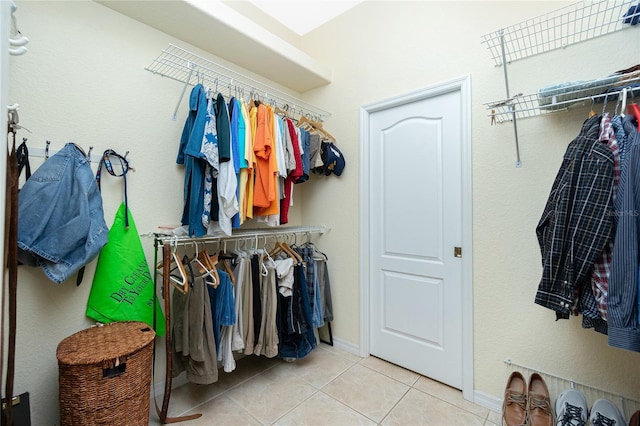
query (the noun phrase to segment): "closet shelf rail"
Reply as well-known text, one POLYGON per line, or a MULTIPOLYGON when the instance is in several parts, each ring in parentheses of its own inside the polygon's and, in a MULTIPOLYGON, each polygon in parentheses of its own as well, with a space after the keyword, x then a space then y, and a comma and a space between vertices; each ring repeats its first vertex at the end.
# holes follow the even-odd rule
POLYGON ((234 96, 248 98, 253 97, 264 102, 287 111, 293 117, 306 116, 321 121, 330 116, 329 112, 290 95, 280 90, 207 59, 172 44, 169 45, 151 64, 144 69, 155 74, 170 78, 188 85, 194 85, 199 82, 208 86, 213 90, 229 97, 234 96))
POLYGON ((599 104, 604 108, 609 107, 611 111, 619 107, 618 103, 622 93, 626 91, 626 96, 630 99, 640 95, 640 74, 632 72, 613 76, 609 76, 598 79, 561 84, 541 89, 533 94, 519 94, 507 99, 485 103, 492 121, 499 123, 512 120, 515 113, 517 119, 537 116, 563 110, 578 106, 592 106, 595 110, 599 104))
POLYGON ((194 237, 179 236, 164 234, 154 234, 156 241, 162 244, 170 244, 183 245, 194 242, 207 243, 223 241, 246 240, 262 237, 273 237, 291 235, 299 235, 324 234, 330 230, 324 226, 283 226, 285 227, 271 228, 241 229, 235 230, 231 236, 225 234, 221 232, 218 234, 194 238, 194 237))
POLYGON ((601 36, 630 27, 633 22, 637 23, 640 16, 640 9, 630 13, 630 8, 638 4, 636 0, 603 0, 591 2, 582 1, 562 8, 552 12, 535 17, 482 36, 482 41, 486 46, 496 66, 503 65, 502 43, 504 37, 505 59, 507 63, 567 46, 601 36))

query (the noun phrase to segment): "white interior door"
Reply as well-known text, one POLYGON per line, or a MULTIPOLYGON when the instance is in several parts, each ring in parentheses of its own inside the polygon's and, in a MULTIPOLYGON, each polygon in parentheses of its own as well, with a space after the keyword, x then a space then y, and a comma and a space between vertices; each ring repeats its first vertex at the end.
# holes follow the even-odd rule
POLYGON ((462 261, 456 248, 462 248, 462 165, 462 97, 459 88, 421 98, 413 99, 371 112, 368 124, 369 146, 369 232, 370 328, 370 353, 374 355, 460 389, 463 385, 463 334, 462 261))

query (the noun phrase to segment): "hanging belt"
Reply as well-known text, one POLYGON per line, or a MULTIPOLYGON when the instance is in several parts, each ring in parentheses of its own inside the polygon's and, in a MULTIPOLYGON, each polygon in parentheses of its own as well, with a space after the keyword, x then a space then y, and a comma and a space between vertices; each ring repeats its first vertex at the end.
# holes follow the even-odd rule
MULTIPOLYGON (((15 361, 17 294, 17 273, 18 269, 17 246, 18 204, 18 165, 16 160, 15 129, 10 127, 8 133, 12 133, 13 139, 12 146, 7 158, 5 222, 5 254, 4 265, 8 270, 9 338, 8 336, 7 367, 5 389, 6 408, 2 420, 2 425, 13 426, 13 396, 15 361)), ((2 293, 2 316, 4 317, 5 292, 2 293)), ((4 343, 4 320, 2 326, 2 339, 4 343)), ((4 349, 1 343, 0 349, 4 349)))
POLYGON ((124 183, 125 220, 125 226, 128 230, 129 225, 128 216, 128 205, 127 188, 126 175, 130 168, 129 164, 125 157, 122 156, 113 150, 107 149, 103 153, 96 175, 96 182, 100 191, 101 187, 101 175, 103 166, 105 166, 109 174, 116 177, 123 177, 124 183), (116 159, 120 162, 121 170, 120 172, 116 172, 113 167, 112 158, 116 159))

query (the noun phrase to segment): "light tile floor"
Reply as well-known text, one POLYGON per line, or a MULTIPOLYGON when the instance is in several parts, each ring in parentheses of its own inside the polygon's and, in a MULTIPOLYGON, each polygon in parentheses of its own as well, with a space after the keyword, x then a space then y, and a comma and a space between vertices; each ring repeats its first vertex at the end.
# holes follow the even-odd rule
MULTIPOLYGON (((236 370, 229 374, 220 370, 218 382, 207 386, 187 384, 173 390, 169 408, 169 417, 202 412, 202 418, 180 424, 189 425, 273 425, 277 426, 306 425, 348 426, 353 425, 428 425, 493 426, 501 424, 499 414, 464 400, 460 391, 374 357, 363 359, 325 344, 321 344, 304 359, 289 363, 279 359, 250 356, 238 360, 236 370)), ((158 417, 152 407, 150 425, 160 425, 158 417)))

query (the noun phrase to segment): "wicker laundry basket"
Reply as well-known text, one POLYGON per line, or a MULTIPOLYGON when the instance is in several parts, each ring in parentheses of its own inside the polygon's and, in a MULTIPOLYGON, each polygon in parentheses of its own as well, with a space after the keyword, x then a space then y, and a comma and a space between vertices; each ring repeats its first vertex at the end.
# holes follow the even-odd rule
POLYGON ((59 367, 59 397, 61 425, 149 425, 150 393, 154 332, 147 324, 139 322, 116 322, 107 325, 93 327, 76 333, 62 340, 58 346, 56 353, 59 367))

